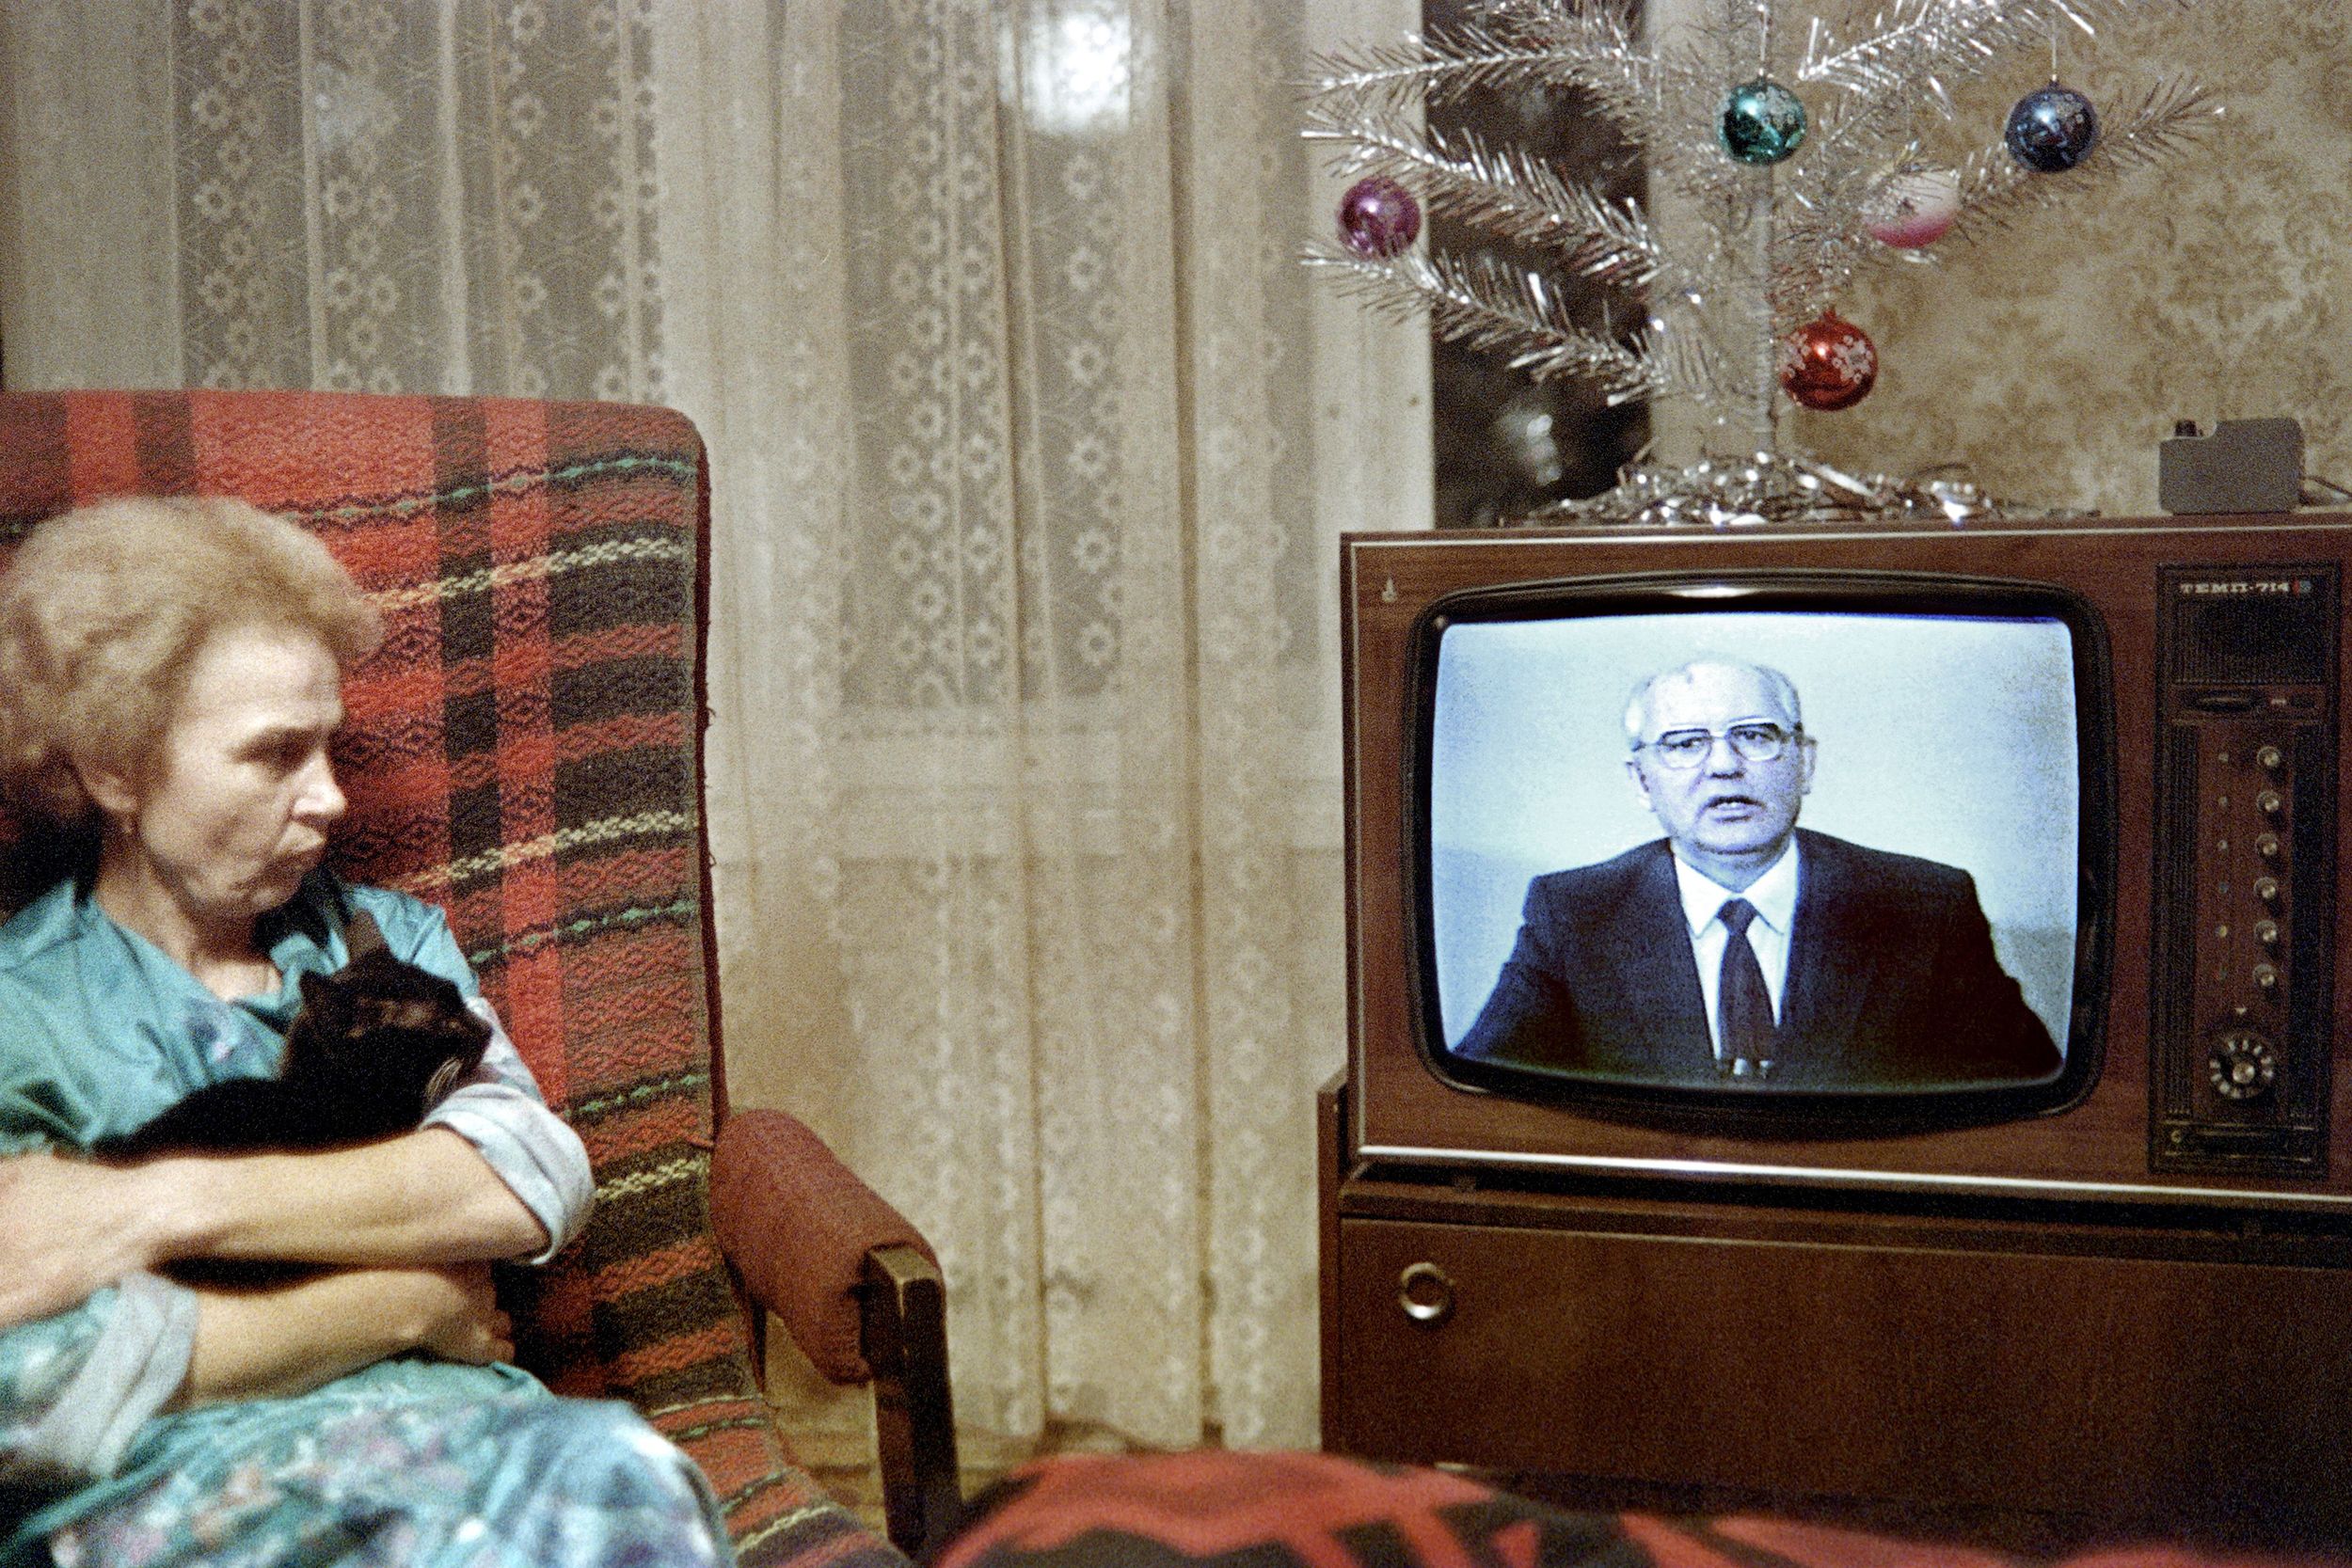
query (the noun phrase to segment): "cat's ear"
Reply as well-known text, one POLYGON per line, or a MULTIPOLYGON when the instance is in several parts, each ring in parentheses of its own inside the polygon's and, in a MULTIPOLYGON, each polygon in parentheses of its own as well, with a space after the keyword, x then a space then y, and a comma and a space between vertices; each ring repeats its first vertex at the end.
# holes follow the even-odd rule
POLYGON ((298 982, 302 1008, 314 1016, 334 1015, 341 1011, 344 1001, 341 989, 324 972, 305 971, 299 974, 298 982))

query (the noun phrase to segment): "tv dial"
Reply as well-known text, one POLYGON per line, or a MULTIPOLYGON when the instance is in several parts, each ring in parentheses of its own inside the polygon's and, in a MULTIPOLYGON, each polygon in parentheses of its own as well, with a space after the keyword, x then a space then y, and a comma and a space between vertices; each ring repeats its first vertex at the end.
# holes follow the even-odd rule
POLYGON ((2265 875, 2256 879, 2252 885, 2252 890, 2257 899, 2265 907, 2274 910, 2279 909, 2280 898, 2280 885, 2277 878, 2265 875))
POLYGON ((2224 1032, 2214 1044, 2208 1058, 2208 1078, 2215 1091, 2225 1099, 2243 1101, 2256 1099, 2269 1090, 2277 1072, 2276 1052, 2263 1037, 2250 1030, 2235 1029, 2224 1032))
POLYGON ((2253 968, 2252 976, 2256 985, 2266 998, 2275 998, 2280 986, 2280 974, 2276 966, 2269 963, 2257 963, 2253 968))
POLYGON ((2275 789, 2265 789, 2256 794, 2256 809, 2266 818, 2276 821, 2283 815, 2285 803, 2283 797, 2275 789))
POLYGON ((2284 765, 2284 756, 2280 747, 2266 744, 2258 748, 2255 756, 2256 764, 2262 770, 2274 776, 2281 772, 2284 765))

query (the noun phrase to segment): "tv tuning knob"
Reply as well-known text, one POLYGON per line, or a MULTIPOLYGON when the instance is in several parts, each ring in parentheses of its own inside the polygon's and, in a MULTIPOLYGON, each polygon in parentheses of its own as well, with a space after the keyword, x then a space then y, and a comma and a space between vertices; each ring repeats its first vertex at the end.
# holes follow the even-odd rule
POLYGON ((2256 797, 2256 808, 2264 817, 2275 821, 2282 816, 2284 809, 2284 799, 2276 789, 2263 789, 2256 797))
POLYGON ((2280 981, 2279 972, 2275 965, 2266 962, 2254 964, 2252 977, 2265 998, 2274 998, 2278 991, 2280 981))
POLYGON ((2232 1101, 2249 1101, 2268 1091, 2276 1076, 2277 1055, 2267 1041, 2251 1030, 2233 1029, 2224 1032, 2215 1042, 2208 1058, 2208 1080, 2217 1093, 2232 1101))
POLYGON ((2252 885, 2252 890, 2257 899, 2265 906, 2276 910, 2280 904, 2280 885, 2277 878, 2269 876, 2257 877, 2252 885))
POLYGON ((2266 862, 2277 862, 2280 856, 2282 846, 2279 836, 2273 832, 2264 832, 2257 836, 2254 847, 2259 856, 2266 862))
POLYGON ((2272 919, 2265 918, 2256 921, 2253 927, 2253 932, 2258 942, 2265 949, 2276 949, 2280 942, 2280 930, 2278 922, 2272 919))
POLYGON ((2281 771, 2284 762, 2283 752, 2280 747, 2266 744, 2259 748, 2254 755, 2257 766, 2265 772, 2275 776, 2281 771))

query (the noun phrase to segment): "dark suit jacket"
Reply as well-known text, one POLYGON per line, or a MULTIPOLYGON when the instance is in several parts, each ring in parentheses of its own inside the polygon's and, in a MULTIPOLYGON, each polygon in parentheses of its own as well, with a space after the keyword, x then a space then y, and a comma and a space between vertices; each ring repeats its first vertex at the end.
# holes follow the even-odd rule
MULTIPOLYGON (((2048 1032, 1997 960, 1970 875, 1950 865, 1874 849, 1800 828, 1800 885, 1772 1074, 1758 1087, 1829 1090, 2021 1082, 2047 1078, 2061 1063, 2048 1032)), ((1454 1050, 1464 1057, 1646 1082, 1717 1082, 1700 986, 1667 843, 1662 838, 1604 863, 1538 877, 1530 883, 1519 938, 1479 1017, 1454 1050)))

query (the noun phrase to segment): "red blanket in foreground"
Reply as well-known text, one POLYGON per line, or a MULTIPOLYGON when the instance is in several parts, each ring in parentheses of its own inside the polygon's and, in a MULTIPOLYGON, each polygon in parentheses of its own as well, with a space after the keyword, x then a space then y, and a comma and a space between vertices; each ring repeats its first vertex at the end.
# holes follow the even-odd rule
POLYGON ((1166 1455, 1062 1455, 1026 1465, 975 1501, 975 1516, 934 1559, 930 1568, 2003 1568, 2057 1562, 2067 1568, 2259 1568, 2352 1563, 2352 1558, 2223 1553, 2158 1543, 2122 1544, 2051 1559, 2027 1557, 1761 1516, 1674 1517, 1646 1513, 1570 1512, 1501 1492, 1466 1476, 1435 1469, 1381 1465, 1314 1453, 1243 1453, 1205 1450, 1166 1455))

